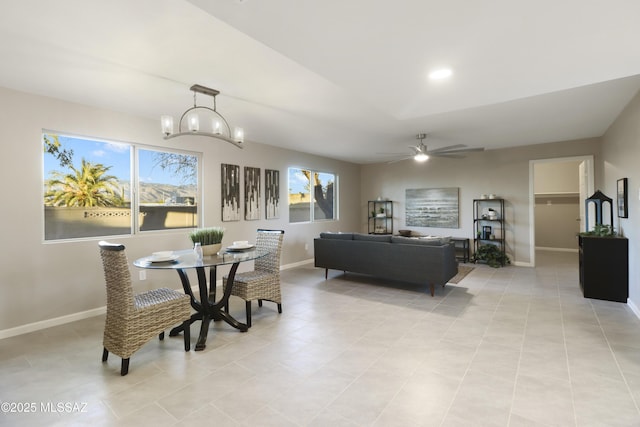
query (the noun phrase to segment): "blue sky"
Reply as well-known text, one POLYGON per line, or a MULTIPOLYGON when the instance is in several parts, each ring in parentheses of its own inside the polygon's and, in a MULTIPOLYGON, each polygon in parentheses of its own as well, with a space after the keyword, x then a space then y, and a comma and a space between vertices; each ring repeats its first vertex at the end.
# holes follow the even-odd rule
MULTIPOLYGON (((309 181, 299 168, 289 168, 289 177, 288 190, 292 193, 309 192, 309 181)), ((325 186, 331 181, 335 179, 335 175, 328 173, 319 173, 319 179, 323 186, 325 186)))
POLYGON ((305 193, 309 191, 308 186, 308 180, 300 171, 299 169, 290 168, 289 171, 289 190, 293 193, 305 192, 305 193), (307 189, 305 189, 305 185, 307 185, 307 189))
MULTIPOLYGON (((79 167, 82 158, 111 167, 108 173, 115 176, 120 180, 129 180, 131 175, 130 164, 132 146, 128 144, 123 144, 78 137, 71 137, 59 135, 59 141, 61 145, 60 149, 73 149, 73 163, 75 167, 79 167)), ((165 171, 159 166, 154 167, 153 158, 154 151, 146 150, 139 150, 140 173, 140 181, 152 183, 166 183, 178 185, 183 183, 169 171, 165 171)), ((52 170, 67 172, 67 168, 61 167, 59 162, 52 154, 44 153, 44 178, 48 179, 52 170)))
MULTIPOLYGON (((61 144, 61 149, 73 149, 73 166, 79 167, 82 158, 111 167, 109 174, 114 175, 120 180, 130 180, 130 162, 132 145, 96 140, 88 138, 64 136, 60 135, 59 140, 61 144)), ((154 167, 153 150, 139 149, 140 181, 150 183, 162 183, 178 185, 183 184, 179 177, 174 176, 170 171, 165 171, 159 166, 154 167)), ((290 168, 288 187, 294 193, 309 191, 307 178, 297 169, 290 168)), ((50 171, 57 170, 67 172, 66 168, 61 167, 58 160, 52 154, 44 153, 44 177, 48 180, 50 171)), ((319 177, 323 185, 334 179, 332 174, 321 173, 319 177)))

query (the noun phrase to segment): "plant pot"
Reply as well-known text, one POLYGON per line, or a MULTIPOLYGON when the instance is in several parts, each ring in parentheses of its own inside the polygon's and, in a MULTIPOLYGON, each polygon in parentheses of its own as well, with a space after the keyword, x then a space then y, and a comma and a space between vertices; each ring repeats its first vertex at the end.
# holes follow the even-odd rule
POLYGON ((203 254, 203 256, 212 256, 217 254, 220 250, 222 246, 221 242, 220 244, 204 245, 202 246, 203 254))

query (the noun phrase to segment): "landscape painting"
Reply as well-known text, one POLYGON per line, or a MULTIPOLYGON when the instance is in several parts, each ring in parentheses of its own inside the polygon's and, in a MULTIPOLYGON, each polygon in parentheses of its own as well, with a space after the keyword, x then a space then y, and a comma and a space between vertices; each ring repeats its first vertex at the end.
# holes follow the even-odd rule
POLYGON ((406 225, 409 226, 443 228, 459 228, 459 188, 426 188, 422 189, 406 189, 406 225))

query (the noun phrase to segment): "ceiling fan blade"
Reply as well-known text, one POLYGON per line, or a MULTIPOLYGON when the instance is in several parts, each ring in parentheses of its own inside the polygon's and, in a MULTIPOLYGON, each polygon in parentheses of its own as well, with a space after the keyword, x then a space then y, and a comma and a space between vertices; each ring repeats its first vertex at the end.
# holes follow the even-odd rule
MULTIPOLYGON (((484 151, 484 148, 471 148, 464 144, 456 144, 430 150, 428 148, 424 143, 424 139, 426 138, 427 134, 418 134, 417 138, 420 142, 416 145, 410 145, 409 148, 413 151, 413 155, 405 156, 385 162, 389 164, 415 158, 420 160, 424 155, 436 157, 443 157, 459 159, 466 157, 461 153, 484 151)), ((398 156, 403 155, 398 153, 376 153, 378 154, 398 156)))
POLYGON ((428 151, 431 153, 436 153, 444 151, 448 151, 460 149, 468 146, 464 145, 465 144, 455 144, 457 145, 453 145, 447 146, 432 150, 428 151))
POLYGON ((465 148, 467 149, 451 150, 443 151, 431 152, 434 154, 451 154, 462 153, 475 152, 484 151, 484 148, 465 148))
POLYGON ((433 157, 439 157, 454 158, 458 159, 465 158, 465 156, 458 154, 454 154, 453 152, 449 153, 434 153, 432 152, 428 154, 433 157))
POLYGON ((406 157, 389 161, 385 162, 388 164, 396 163, 402 161, 403 161, 414 158, 412 157, 414 156, 410 156, 406 157))
POLYGON ((480 152, 485 150, 485 148, 483 147, 479 147, 475 148, 468 148, 457 150, 456 150, 447 151, 452 153, 467 152, 480 152))

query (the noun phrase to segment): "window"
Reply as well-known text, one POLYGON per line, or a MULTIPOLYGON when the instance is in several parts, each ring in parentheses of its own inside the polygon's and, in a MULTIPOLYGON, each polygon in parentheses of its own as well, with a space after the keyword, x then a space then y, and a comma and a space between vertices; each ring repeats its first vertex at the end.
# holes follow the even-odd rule
POLYGON ((336 178, 334 174, 297 168, 289 168, 289 223, 321 221, 324 220, 332 220, 336 218, 336 202, 336 178))
POLYGON ((130 144, 47 133, 43 133, 44 159, 44 241, 129 234, 147 231, 198 227, 197 201, 199 156, 188 153, 145 148, 130 144))
POLYGON ((197 180, 197 172, 198 160, 197 156, 170 152, 145 149, 138 149, 138 187, 139 201, 138 214, 140 231, 159 230, 178 228, 190 228, 197 227, 197 207, 196 203, 198 191, 197 180))

